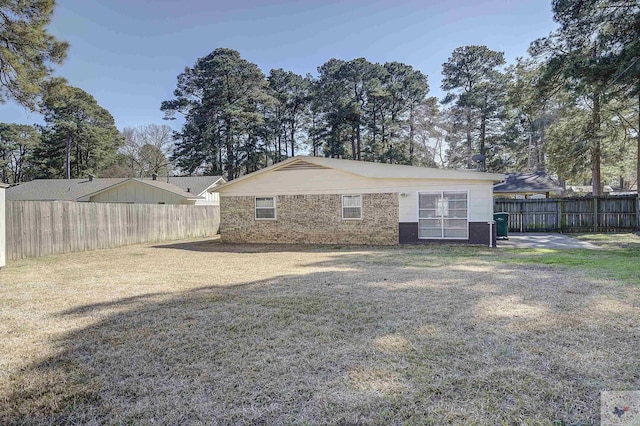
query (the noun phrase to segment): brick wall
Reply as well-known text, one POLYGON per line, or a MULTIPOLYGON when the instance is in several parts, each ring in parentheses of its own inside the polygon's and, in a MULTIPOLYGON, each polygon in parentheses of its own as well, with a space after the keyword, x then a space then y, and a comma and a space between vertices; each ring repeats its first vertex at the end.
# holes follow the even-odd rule
POLYGON ((341 195, 337 194, 302 195, 282 195, 276 197, 277 220, 254 220, 254 196, 222 196, 220 201, 221 217, 220 232, 222 242, 271 243, 340 244, 360 244, 391 245, 398 244, 399 238, 398 193, 378 193, 376 194, 362 194, 362 220, 342 220, 341 195))

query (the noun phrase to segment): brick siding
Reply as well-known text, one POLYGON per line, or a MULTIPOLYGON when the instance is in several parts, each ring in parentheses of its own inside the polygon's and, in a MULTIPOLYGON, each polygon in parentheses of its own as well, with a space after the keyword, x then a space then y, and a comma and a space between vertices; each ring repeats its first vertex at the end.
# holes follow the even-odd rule
POLYGON ((220 234, 223 242, 238 243, 352 244, 394 245, 399 243, 399 202, 397 193, 377 193, 373 194, 362 194, 362 220, 342 220, 342 199, 340 194, 297 195, 281 195, 276 197, 276 220, 254 220, 254 196, 222 196, 220 202, 221 215, 220 234))

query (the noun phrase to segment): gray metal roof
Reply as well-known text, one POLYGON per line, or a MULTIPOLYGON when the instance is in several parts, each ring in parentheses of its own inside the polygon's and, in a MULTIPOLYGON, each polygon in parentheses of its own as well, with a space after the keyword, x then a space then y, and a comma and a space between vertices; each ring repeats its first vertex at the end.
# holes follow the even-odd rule
MULTIPOLYGON (((124 182, 131 178, 95 178, 91 181, 87 178, 82 179, 39 179, 6 188, 6 200, 61 201, 75 201, 124 182)), ((219 180, 221 176, 199 176, 197 177, 170 177, 168 184, 165 178, 159 177, 155 182, 151 178, 139 179, 134 179, 188 198, 198 198, 197 196, 219 180), (189 187, 190 192, 186 193, 189 187)))
POLYGON ((508 173, 504 182, 494 185, 494 193, 540 193, 553 192, 561 194, 565 192, 560 184, 543 172, 533 172, 531 173, 508 173))

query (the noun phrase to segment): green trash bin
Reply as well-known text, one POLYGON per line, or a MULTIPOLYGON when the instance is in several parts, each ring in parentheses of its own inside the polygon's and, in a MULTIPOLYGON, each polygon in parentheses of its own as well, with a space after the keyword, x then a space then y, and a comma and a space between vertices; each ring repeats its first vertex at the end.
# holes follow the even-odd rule
POLYGON ((496 234, 498 239, 503 239, 508 240, 508 233, 509 213, 505 212, 494 213, 494 220, 496 224, 496 234))

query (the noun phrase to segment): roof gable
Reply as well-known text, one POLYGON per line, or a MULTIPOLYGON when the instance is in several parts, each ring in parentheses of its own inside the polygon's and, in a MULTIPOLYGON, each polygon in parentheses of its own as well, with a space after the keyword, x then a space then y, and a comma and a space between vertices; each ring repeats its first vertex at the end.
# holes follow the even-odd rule
POLYGON ((87 194, 77 200, 82 201, 87 201, 92 197, 102 193, 107 192, 129 183, 151 186, 159 189, 187 199, 201 199, 203 198, 192 192, 188 192, 172 184, 156 180, 146 180, 134 178, 129 178, 115 184, 92 193, 87 194))
POLYGON ((123 181, 128 180, 125 178, 94 178, 93 180, 87 179, 38 179, 12 186, 6 190, 6 197, 8 200, 51 201, 76 201, 80 198, 90 193, 95 192, 123 181))
POLYGON ((7 188, 6 195, 7 200, 52 201, 87 201, 89 197, 116 187, 128 182, 135 181, 139 183, 156 187, 188 199, 201 199, 200 194, 218 182, 222 178, 218 176, 209 176, 202 179, 191 180, 190 186, 182 187, 160 180, 129 178, 104 178, 82 179, 37 179, 7 188), (187 192, 185 188, 192 188, 192 192, 187 192), (200 192, 195 192, 200 189, 200 192))
POLYGON ((276 172, 283 172, 295 170, 325 170, 332 169, 367 178, 378 179, 428 179, 451 180, 471 180, 499 182, 505 179, 503 174, 486 173, 469 170, 460 170, 429 168, 414 166, 400 165, 319 157, 300 156, 294 157, 244 176, 219 186, 219 191, 223 192, 228 188, 237 183, 257 178, 265 173, 276 172))

